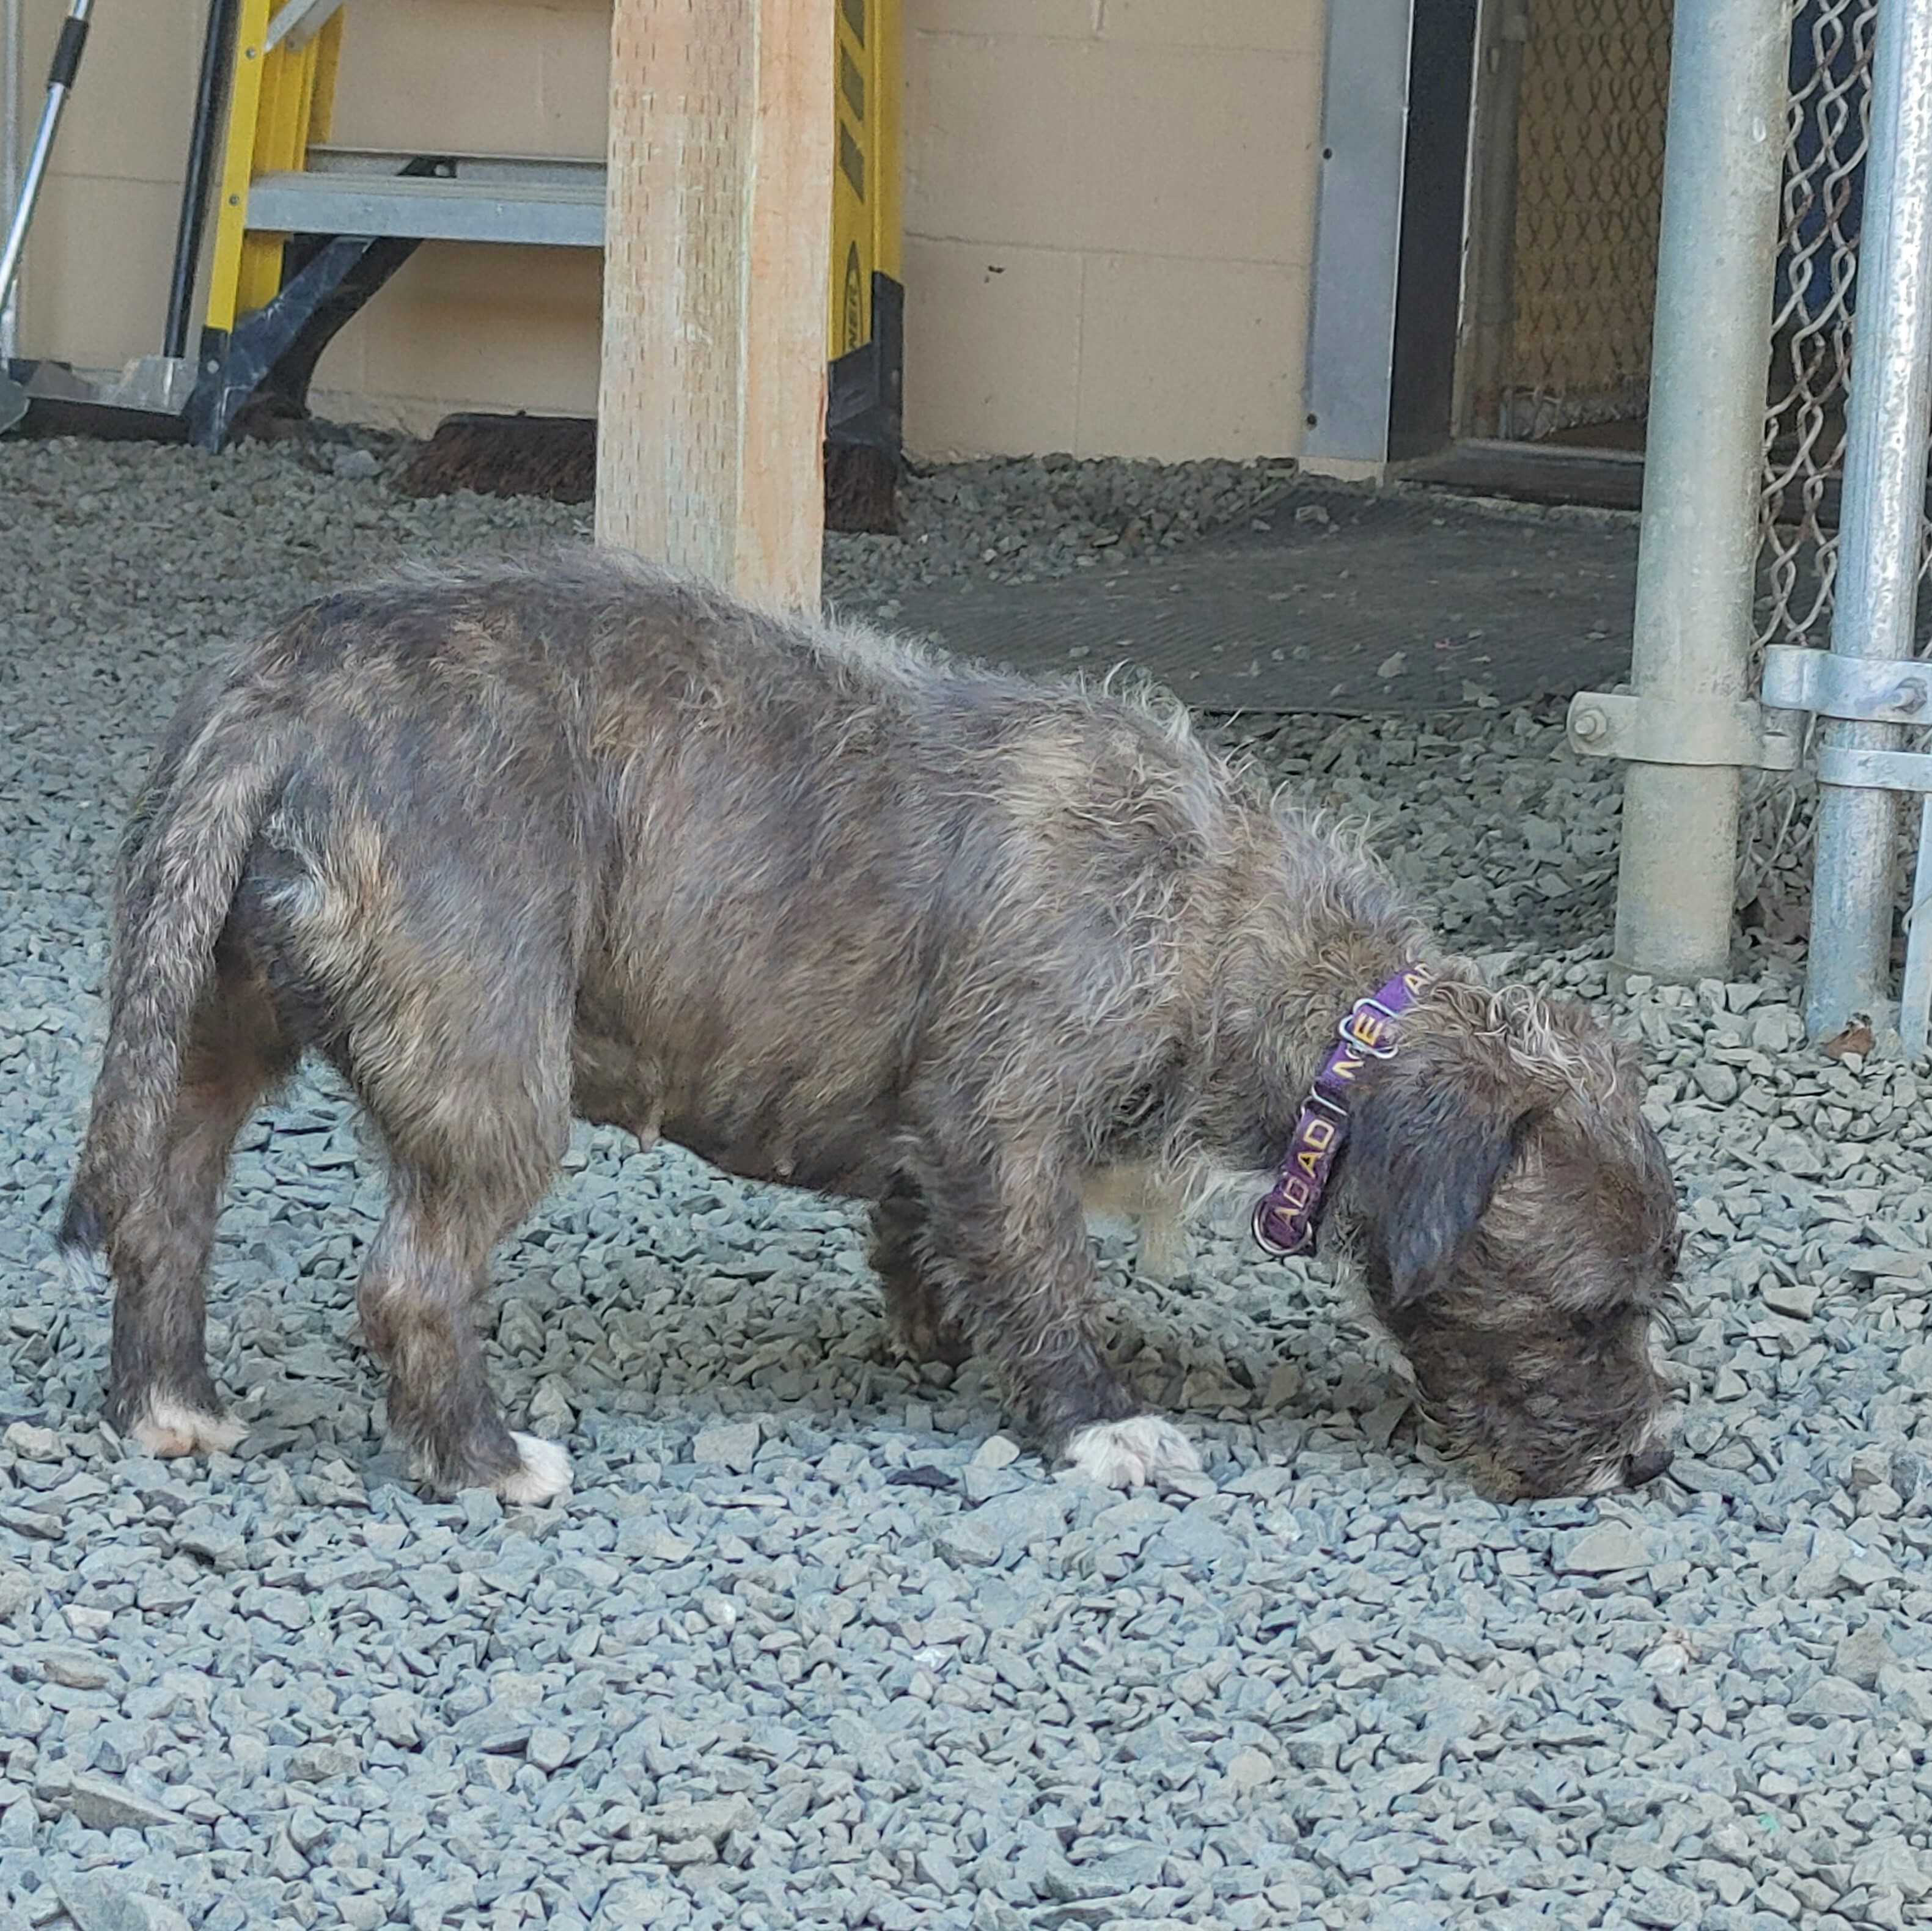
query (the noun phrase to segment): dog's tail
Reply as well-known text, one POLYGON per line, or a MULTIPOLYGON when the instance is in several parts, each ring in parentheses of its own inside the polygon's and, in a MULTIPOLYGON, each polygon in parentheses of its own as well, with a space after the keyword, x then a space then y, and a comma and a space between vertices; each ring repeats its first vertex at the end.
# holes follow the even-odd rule
POLYGON ((106 1247, 125 1207, 152 1186, 176 1097, 187 1041, 249 849, 293 761, 290 722, 253 691, 219 688, 206 708, 190 703, 158 758, 122 846, 117 886, 108 1032, 87 1130, 57 1238, 70 1266, 106 1247))

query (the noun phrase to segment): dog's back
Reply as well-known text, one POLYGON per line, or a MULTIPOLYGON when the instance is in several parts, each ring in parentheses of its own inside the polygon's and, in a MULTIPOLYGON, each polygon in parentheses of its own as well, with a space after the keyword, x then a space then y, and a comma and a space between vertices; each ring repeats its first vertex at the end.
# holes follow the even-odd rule
POLYGON ((506 1054, 550 1051, 520 992, 544 983, 543 1010, 569 1009, 574 1106, 587 1116, 666 1133, 738 1171, 875 1195, 886 1183, 906 1116, 997 1081, 1064 1110, 1124 1062, 1163 1051, 1181 919, 1199 911, 1206 856, 1252 808, 1178 722, 1106 694, 1042 687, 957 667, 868 634, 773 619, 640 566, 586 556, 529 568, 416 575, 317 602, 277 628, 238 662, 218 703, 250 689, 298 745, 247 855, 227 940, 267 980, 298 1043, 328 1052, 350 1076, 470 1105, 442 1036, 394 1021, 398 1003, 451 997, 487 1017, 506 1054))

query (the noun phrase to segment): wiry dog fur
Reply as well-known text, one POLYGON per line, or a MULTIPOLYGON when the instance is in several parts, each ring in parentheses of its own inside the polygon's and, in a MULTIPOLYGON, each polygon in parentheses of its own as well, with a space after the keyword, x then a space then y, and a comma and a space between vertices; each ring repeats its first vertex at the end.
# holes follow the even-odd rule
MULTIPOLYGON (((204 678, 176 716, 133 819, 118 880, 110 1033, 63 1239, 105 1248, 116 1287, 110 1408, 120 1427, 163 1454, 224 1446, 228 1434, 204 1358, 202 1283, 231 1141, 248 1113, 310 1049, 341 1069, 382 1134, 393 1168, 393 1198, 358 1288, 362 1330, 388 1372, 388 1414, 436 1483, 541 1497, 568 1481, 560 1451, 508 1429, 487 1385, 472 1316, 491 1249, 551 1181, 574 1114, 675 1141, 734 1172, 875 1202, 874 1259, 898 1333, 922 1355, 989 1354, 1046 1443, 1120 1484, 1192 1465, 1185 1438, 1134 1407, 1102 1356, 1083 1200, 1105 1193, 1184 1207, 1277 1159, 1341 1014, 1430 943, 1378 868, 1313 818, 1270 803, 1195 741, 1179 712, 952 667, 865 632, 776 619, 638 565, 589 555, 400 579, 310 604, 204 678)), ((1480 986, 1451 965, 1404 1025, 1400 1054, 1366 1084, 1331 1222, 1354 1243, 1371 1300, 1444 1423, 1532 1492, 1606 1486, 1661 1465, 1650 1320, 1673 1258, 1672 1193, 1628 1060, 1580 1008, 1480 986)))

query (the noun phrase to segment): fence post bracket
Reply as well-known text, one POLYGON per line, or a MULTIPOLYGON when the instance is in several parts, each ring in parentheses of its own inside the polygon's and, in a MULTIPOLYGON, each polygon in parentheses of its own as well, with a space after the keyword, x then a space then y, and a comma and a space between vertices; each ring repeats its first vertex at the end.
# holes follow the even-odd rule
POLYGON ((1802 646, 1769 646, 1766 651, 1762 690, 1762 700, 1768 706, 1863 722, 1932 724, 1932 661, 1916 658, 1868 658, 1850 657, 1802 646))
MULTIPOLYGON (((1816 775, 1821 787, 1917 794, 1922 801, 1919 848, 1906 928, 1906 951, 1897 1028, 1900 1045, 1912 1060, 1924 1057, 1932 1024, 1932 754, 1868 745, 1826 743, 1817 753, 1816 775)), ((1856 724, 1925 724, 1932 722, 1932 662, 1916 658, 1858 658, 1796 646, 1772 646, 1766 650, 1762 688, 1767 705, 1856 724)), ((1882 1007, 1871 1016, 1876 1027, 1889 1015, 1882 1007)))
POLYGON ((1685 768, 1724 766, 1774 771, 1792 770, 1799 761, 1799 739, 1772 727, 1756 700, 1651 696, 1626 693, 1582 692, 1573 698, 1566 721, 1570 746, 1580 754, 1685 768))

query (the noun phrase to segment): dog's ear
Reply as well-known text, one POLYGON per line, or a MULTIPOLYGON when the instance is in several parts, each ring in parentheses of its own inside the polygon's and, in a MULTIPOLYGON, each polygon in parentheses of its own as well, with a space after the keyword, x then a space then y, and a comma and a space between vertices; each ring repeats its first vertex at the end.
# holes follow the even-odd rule
POLYGON ((1386 1312, 1406 1309, 1448 1285, 1458 1251, 1487 1210, 1497 1183, 1523 1139, 1537 1110, 1519 1084, 1486 1077, 1471 1059, 1438 1040, 1427 1042, 1412 1059, 1401 1058, 1377 1071, 1353 1105, 1347 1156, 1349 1183, 1362 1222, 1370 1285, 1386 1312))

